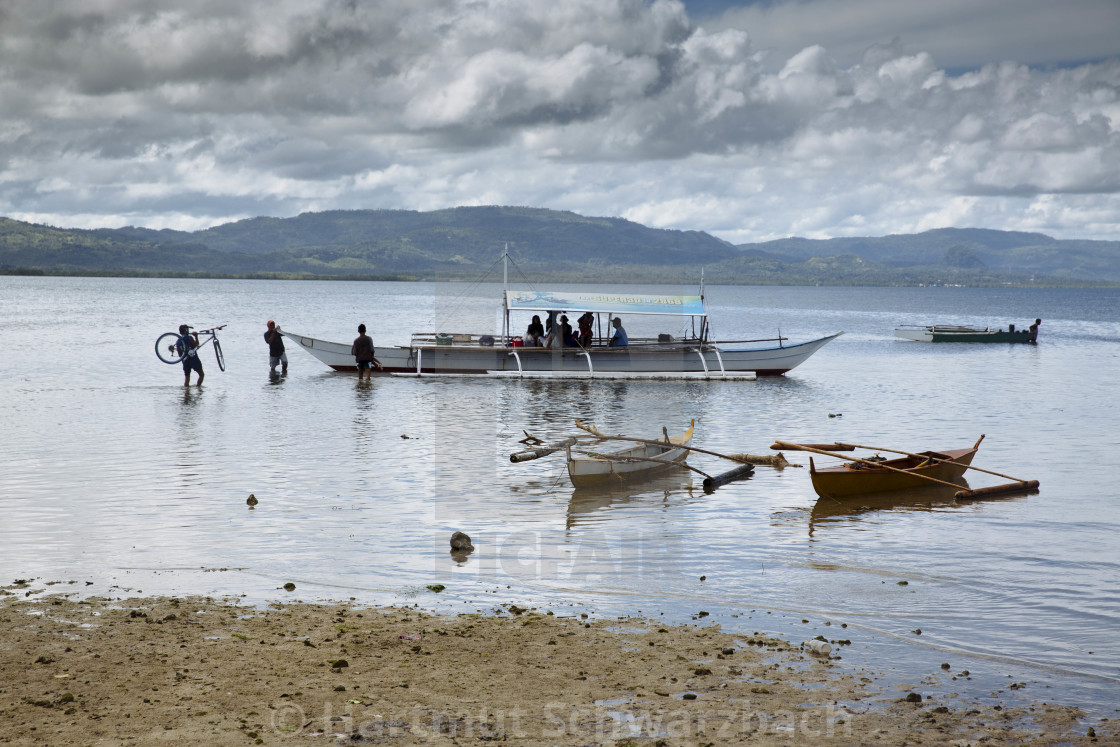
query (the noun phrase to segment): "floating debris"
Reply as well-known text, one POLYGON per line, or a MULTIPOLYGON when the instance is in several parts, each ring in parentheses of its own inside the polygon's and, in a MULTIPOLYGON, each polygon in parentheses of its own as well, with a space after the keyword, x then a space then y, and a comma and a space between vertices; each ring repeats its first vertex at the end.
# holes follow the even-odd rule
POLYGON ((258 504, 258 500, 254 494, 250 494, 246 501, 247 505, 251 508, 254 507, 258 504))
POLYGON ((832 647, 828 642, 821 640, 813 639, 806 642, 802 645, 812 653, 826 656, 831 653, 832 647))

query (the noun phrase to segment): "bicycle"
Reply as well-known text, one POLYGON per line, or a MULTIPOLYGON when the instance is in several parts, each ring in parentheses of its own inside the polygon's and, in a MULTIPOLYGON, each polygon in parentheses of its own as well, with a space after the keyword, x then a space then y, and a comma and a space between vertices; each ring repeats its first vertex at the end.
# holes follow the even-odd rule
MULTIPOLYGON (((180 363, 188 353, 182 341, 183 336, 176 332, 168 332, 160 336, 155 343, 155 351, 160 360, 168 364, 180 363)), ((209 329, 196 331, 199 336, 209 335, 205 340, 200 339, 199 345, 189 351, 189 355, 197 355, 199 350, 206 344, 212 342, 218 365, 221 371, 225 371, 224 356, 216 333, 227 325, 221 325, 209 329)))

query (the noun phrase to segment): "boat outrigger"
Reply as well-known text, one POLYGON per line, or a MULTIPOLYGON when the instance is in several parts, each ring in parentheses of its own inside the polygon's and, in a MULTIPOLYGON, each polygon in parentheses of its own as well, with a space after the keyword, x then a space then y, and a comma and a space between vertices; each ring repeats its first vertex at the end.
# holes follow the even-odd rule
POLYGON ((584 487, 643 479, 676 466, 685 461, 688 455, 687 446, 693 435, 694 421, 684 433, 672 435, 666 433, 660 443, 650 440, 620 449, 602 452, 584 449, 582 456, 578 451, 574 454, 571 446, 566 447, 566 458, 568 473, 573 486, 584 487))
POLYGON ((764 457, 745 454, 726 455, 714 451, 690 446, 696 420, 691 421, 687 431, 671 436, 663 426, 661 438, 651 439, 608 435, 576 419, 576 426, 590 435, 574 435, 552 443, 546 443, 527 432, 521 443, 530 448, 510 454, 510 462, 517 463, 530 461, 561 451, 565 452, 569 476, 574 487, 611 486, 641 480, 675 467, 687 469, 702 476, 704 491, 711 492, 726 484, 749 477, 754 473, 754 464, 767 464, 780 470, 789 463, 783 458, 764 457), (714 456, 735 462, 738 466, 719 474, 710 475, 686 463, 687 457, 692 452, 714 456), (605 444, 625 442, 632 444, 624 448, 607 450, 605 444))
MULTIPOLYGON (((557 291, 531 292, 506 289, 503 294, 503 330, 494 334, 456 333, 414 333, 408 345, 376 348, 382 374, 401 376, 476 376, 530 378, 685 378, 719 380, 750 380, 758 376, 782 375, 796 367, 841 333, 789 346, 785 337, 748 340, 713 341, 702 290, 700 295, 667 295, 557 291), (534 313, 561 323, 559 315, 589 313, 593 316, 593 332, 588 344, 531 348, 511 324, 515 313, 527 318, 534 313), (612 320, 625 318, 663 316, 676 335, 665 333, 650 338, 630 337, 626 346, 611 346, 612 320)), ((357 370, 349 344, 332 342, 284 330, 281 334, 336 371, 357 370)))
POLYGON ((956 488, 955 499, 983 497, 1007 493, 1037 491, 1039 484, 1036 480, 1022 480, 990 470, 970 466, 984 438, 982 434, 972 447, 960 449, 933 450, 914 453, 895 449, 844 443, 826 444, 802 444, 779 441, 771 445, 772 449, 798 450, 838 458, 847 462, 836 466, 818 469, 810 457, 810 475, 814 489, 820 497, 842 499, 874 493, 907 490, 923 486, 934 485, 956 488), (969 469, 1013 480, 1007 484, 975 489, 957 482, 969 469), (837 452, 863 449, 901 454, 900 458, 886 459, 881 457, 859 458, 837 452))

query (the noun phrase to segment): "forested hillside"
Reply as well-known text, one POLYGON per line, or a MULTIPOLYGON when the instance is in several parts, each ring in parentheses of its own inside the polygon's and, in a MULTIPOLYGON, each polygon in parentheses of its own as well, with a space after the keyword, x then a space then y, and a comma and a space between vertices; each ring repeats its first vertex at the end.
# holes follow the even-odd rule
POLYGON ((622 219, 586 217, 568 212, 516 207, 465 207, 429 212, 390 210, 335 211, 303 214, 292 218, 251 218, 195 232, 134 228, 82 230, 36 225, 0 218, 0 273, 412 279, 474 279, 493 266, 507 244, 518 270, 539 281, 696 282, 702 269, 710 282, 773 284, 908 285, 942 283, 977 285, 1026 284, 1042 285, 1120 283, 1120 242, 1062 241, 1044 235, 976 229, 942 229, 911 235, 814 240, 794 238, 736 247, 704 232, 654 229, 622 219))

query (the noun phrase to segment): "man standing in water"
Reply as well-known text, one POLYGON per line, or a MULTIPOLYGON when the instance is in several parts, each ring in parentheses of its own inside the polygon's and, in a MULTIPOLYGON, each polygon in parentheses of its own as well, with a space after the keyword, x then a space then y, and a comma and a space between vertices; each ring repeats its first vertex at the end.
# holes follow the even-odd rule
POLYGON ((182 324, 179 328, 180 337, 178 344, 182 346, 184 354, 182 363, 185 376, 184 383, 185 387, 190 385, 190 377, 192 369, 198 372, 197 386, 201 386, 204 378, 203 366, 197 352, 200 343, 197 334, 190 331, 188 325, 182 324))
POLYGON ((270 372, 274 374, 277 366, 282 364, 281 374, 287 374, 288 362, 280 329, 271 319, 267 323, 268 330, 264 333, 264 338, 269 346, 269 351, 270 372))
POLYGON ((372 370, 375 366, 379 370, 383 367, 376 357, 372 338, 366 335, 366 327, 363 323, 358 326, 359 337, 355 339, 350 352, 355 358, 358 370, 359 382, 364 376, 367 381, 371 379, 372 370))

